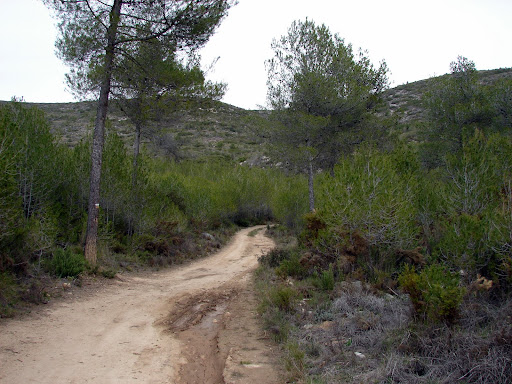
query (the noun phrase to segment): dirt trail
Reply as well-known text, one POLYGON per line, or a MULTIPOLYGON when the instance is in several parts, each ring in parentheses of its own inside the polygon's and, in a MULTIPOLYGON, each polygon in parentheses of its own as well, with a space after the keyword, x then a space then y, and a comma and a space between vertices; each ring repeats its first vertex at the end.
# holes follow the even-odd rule
POLYGON ((239 231, 231 242, 217 254, 181 267, 144 275, 122 277, 99 292, 73 301, 66 300, 43 308, 26 317, 0 323, 0 383, 166 383, 185 384, 250 383, 267 384, 280 382, 271 344, 261 334, 253 312, 255 302, 250 273, 257 264, 257 257, 274 246, 273 241, 263 235, 263 226, 254 237, 254 227, 239 231))

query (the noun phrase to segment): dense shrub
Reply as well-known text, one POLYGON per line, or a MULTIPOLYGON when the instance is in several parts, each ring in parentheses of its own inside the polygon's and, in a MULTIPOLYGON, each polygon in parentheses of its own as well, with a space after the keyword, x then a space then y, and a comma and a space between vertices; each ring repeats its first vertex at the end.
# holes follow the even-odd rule
POLYGON ((84 272, 86 264, 85 259, 83 255, 74 253, 69 249, 58 248, 55 251, 52 258, 48 261, 48 268, 50 272, 59 277, 75 277, 84 272))
POLYGON ((278 267, 284 260, 290 259, 291 255, 291 250, 277 247, 271 250, 267 253, 263 255, 259 258, 259 262, 269 267, 274 268, 278 267))
POLYGON ((272 197, 272 210, 275 217, 279 222, 285 225, 296 233, 300 232, 304 224, 304 216, 308 211, 307 179, 299 175, 283 178, 279 181, 278 187, 272 197))
POLYGON ((279 265, 276 269, 276 274, 281 277, 285 278, 289 276, 300 279, 306 277, 308 273, 307 269, 302 265, 301 260, 301 256, 300 252, 296 251, 292 251, 289 255, 289 257, 281 261, 279 265))
POLYGON ((19 299, 18 287, 15 280, 13 275, 9 273, 5 272, 0 272, 0 318, 12 316, 13 312, 13 307, 19 299))
MULTIPOLYGON (((326 175, 318 182, 319 210, 325 223, 334 228, 344 228, 351 232, 358 230, 368 242, 370 246, 377 246, 382 249, 412 248, 417 245, 418 228, 416 224, 417 210, 415 199, 417 181, 415 177, 414 170, 400 169, 399 164, 405 165, 405 161, 398 162, 397 157, 402 154, 399 151, 391 154, 385 154, 371 148, 362 147, 353 156, 342 159, 335 168, 333 177, 326 175)), ((407 154, 411 157, 410 161, 414 161, 414 154, 407 154)))
POLYGON ((269 298, 270 304, 276 307, 282 311, 289 312, 293 309, 294 305, 298 298, 298 294, 295 289, 289 286, 284 285, 280 285, 273 288, 269 291, 269 298))
POLYGON ((459 308, 461 304, 465 290, 460 284, 460 279, 458 275, 437 264, 434 264, 417 273, 414 268, 406 265, 404 270, 400 275, 398 280, 401 287, 404 291, 408 293, 413 304, 416 316, 422 319, 434 322, 445 321, 452 323, 456 321, 459 317, 459 308))
POLYGON ((430 214, 437 217, 433 224, 437 227, 437 235, 431 240, 433 256, 453 268, 464 270, 470 281, 479 273, 501 282, 501 288, 507 290, 510 284, 508 267, 511 255, 510 250, 512 227, 510 184, 512 172, 512 143, 509 138, 497 135, 486 138, 478 130, 474 137, 466 143, 460 156, 449 157, 444 184, 439 190, 440 197, 444 202, 438 206, 438 211, 430 214))
POLYGON ((314 276, 313 285, 314 283, 315 287, 324 291, 331 291, 334 289, 335 283, 335 279, 332 264, 329 269, 321 271, 322 272, 318 273, 314 276))

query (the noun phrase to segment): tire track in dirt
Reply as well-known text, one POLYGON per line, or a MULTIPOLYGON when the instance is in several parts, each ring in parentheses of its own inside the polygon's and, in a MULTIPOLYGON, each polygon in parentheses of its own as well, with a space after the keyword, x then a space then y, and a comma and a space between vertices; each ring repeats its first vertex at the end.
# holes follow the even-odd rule
POLYGON ((0 383, 205 383, 250 383, 267 384, 279 382, 271 346, 261 335, 254 313, 254 295, 251 289, 250 272, 257 266, 257 257, 273 247, 273 241, 263 235, 263 226, 253 237, 255 227, 239 231, 229 244, 214 255, 174 269, 137 275, 123 276, 110 286, 101 289, 98 293, 71 301, 67 300, 38 309, 27 317, 0 322, 0 383), (249 325, 249 329, 242 332, 237 331, 241 326, 249 325), (253 365, 248 358, 259 362, 253 365))

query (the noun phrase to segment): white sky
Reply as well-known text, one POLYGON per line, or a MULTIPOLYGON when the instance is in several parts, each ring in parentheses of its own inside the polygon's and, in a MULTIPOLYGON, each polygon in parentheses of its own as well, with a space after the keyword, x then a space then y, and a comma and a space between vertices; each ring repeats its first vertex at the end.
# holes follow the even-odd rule
MULTIPOLYGON (((272 57, 271 40, 285 34, 293 20, 309 19, 328 26, 332 33, 337 33, 356 49, 360 47, 369 51, 369 55, 376 66, 383 58, 390 67, 392 86, 436 76, 448 72, 450 62, 462 55, 475 62, 477 69, 492 69, 512 66, 512 0, 300 0, 239 0, 202 52, 204 66, 216 58, 221 57, 209 75, 210 80, 227 82, 229 89, 222 101, 247 109, 253 109, 266 104, 266 73, 264 62, 272 57)), ((54 54, 55 22, 40 0, 0 0, 0 100, 8 100, 13 96, 22 97, 29 102, 60 102, 73 101, 71 94, 65 89, 64 78, 67 69, 54 54)))

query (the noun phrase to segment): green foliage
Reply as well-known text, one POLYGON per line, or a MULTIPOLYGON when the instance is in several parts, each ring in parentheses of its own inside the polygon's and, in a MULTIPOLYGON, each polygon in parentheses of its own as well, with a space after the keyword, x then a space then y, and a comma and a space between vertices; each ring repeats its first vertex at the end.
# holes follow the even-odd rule
POLYGON ((0 107, 0 118, 1 122, 0 129, 2 140, 1 150, 2 156, 10 156, 9 162, 3 166, 7 166, 4 183, 10 183, 15 182, 18 188, 17 197, 21 199, 23 214, 27 218, 34 214, 45 202, 47 195, 53 191, 54 186, 52 185, 53 177, 57 176, 56 167, 56 147, 53 143, 53 137, 50 132, 50 128, 42 112, 35 108, 29 108, 17 102, 13 102, 0 107))
POLYGON ((259 258, 259 262, 271 268, 275 268, 279 266, 284 260, 289 260, 291 257, 291 250, 277 247, 271 250, 267 253, 263 255, 259 258))
POLYGON ((344 40, 337 35, 332 35, 325 25, 318 26, 311 20, 293 22, 286 35, 273 42, 272 47, 275 53, 274 58, 267 62, 269 78, 268 98, 274 108, 280 109, 289 107, 294 110, 321 116, 335 115, 344 119, 357 118, 358 114, 366 108, 364 102, 371 94, 380 92, 387 84, 387 68, 385 62, 376 70, 365 55, 361 53, 358 58, 354 53, 350 44, 345 44, 344 40), (347 110, 349 106, 355 109, 346 115, 333 113, 336 109, 347 110))
POLYGON ((313 284, 318 288, 324 291, 331 291, 334 289, 335 283, 334 271, 332 265, 329 268, 329 269, 321 271, 318 275, 318 272, 314 277, 313 284))
POLYGON ((29 108, 19 102, 11 102, 0 107, 0 166, 3 172, 0 177, 0 201, 2 208, 0 215, 0 271, 16 265, 19 271, 26 269, 31 256, 37 252, 42 253, 55 239, 57 231, 55 220, 60 204, 55 198, 59 191, 58 180, 62 177, 59 171, 60 152, 54 143, 49 126, 42 112, 35 108, 29 108))
POLYGON ((459 56, 456 62, 450 64, 451 76, 441 77, 435 80, 423 99, 427 110, 431 128, 426 133, 427 142, 423 154, 424 164, 430 167, 435 167, 443 164, 445 155, 460 151, 463 147, 464 142, 472 136, 476 128, 489 132, 492 126, 492 115, 489 109, 489 99, 486 95, 484 86, 480 84, 477 71, 473 62, 464 57, 459 56))
POLYGON ((406 265, 399 277, 398 281, 402 289, 409 294, 415 310, 415 313, 420 319, 434 322, 445 321, 452 323, 458 319, 459 315, 459 309, 465 290, 460 284, 459 276, 455 273, 449 271, 444 267, 438 264, 434 264, 422 270, 419 274, 413 268, 406 265))
POLYGON ((80 242, 85 234, 84 230, 85 226, 88 192, 89 194, 89 176, 91 157, 91 139, 88 137, 83 139, 75 146, 71 149, 60 146, 60 167, 61 172, 58 182, 55 199, 58 205, 54 204, 54 207, 58 207, 59 235, 60 239, 66 242, 76 243, 80 242))
POLYGON ((290 373, 294 379, 299 379, 304 377, 305 365, 305 353, 300 346, 300 345, 294 342, 290 342, 285 345, 286 358, 285 356, 285 367, 290 373))
POLYGON ((86 5, 79 1, 70 1, 63 3, 45 0, 46 4, 60 20, 59 25, 59 34, 56 45, 59 57, 71 67, 68 82, 72 89, 81 96, 89 96, 95 93, 106 76, 118 94, 123 85, 127 88, 135 84, 140 87, 154 85, 154 81, 160 84, 168 84, 171 89, 180 80, 180 75, 169 78, 169 69, 164 58, 169 58, 170 64, 175 64, 172 59, 177 50, 193 50, 205 44, 232 5, 231 1, 218 0, 213 2, 200 1, 185 4, 168 1, 156 3, 152 1, 139 1, 136 7, 122 1, 117 9, 111 4, 100 1, 91 1, 86 5), (107 43, 118 48, 111 59, 115 63, 111 71, 106 71, 105 54, 107 43), (109 40, 105 38, 105 26, 110 26, 109 40), (124 33, 130 34, 131 38, 126 40, 124 33), (129 81, 128 73, 132 75, 133 83, 129 81), (157 74, 156 79, 148 79, 157 74), (161 28, 164 23, 167 27, 161 28))
POLYGON ((313 21, 294 21, 289 29, 288 34, 273 42, 274 57, 267 62, 268 78, 268 101, 273 110, 273 116, 276 123, 270 131, 271 143, 278 158, 288 163, 297 170, 307 172, 309 179, 309 201, 310 211, 315 208, 313 184, 314 171, 321 163, 323 168, 332 168, 339 156, 342 146, 341 133, 350 129, 363 120, 373 108, 378 95, 387 85, 387 67, 384 61, 376 70, 361 50, 358 55, 354 54, 352 47, 336 34, 332 35, 328 28, 324 25, 317 26, 313 21))
MULTIPOLYGON (((499 276, 506 277, 507 260, 510 256, 509 249, 511 228, 510 201, 510 179, 512 172, 512 143, 508 138, 498 135, 493 135, 487 139, 478 130, 474 137, 465 144, 461 156, 448 158, 447 177, 445 183, 439 190, 439 197, 442 201, 437 208, 437 234, 433 242, 433 255, 449 263, 452 267, 466 271, 471 279, 480 273, 495 279, 499 276)), ((504 282, 503 289, 509 284, 504 282)))
POLYGON ((368 242, 370 246, 377 246, 383 249, 411 248, 415 246, 418 232, 415 219, 417 215, 417 209, 415 201, 417 182, 414 172, 414 168, 407 164, 405 158, 414 163, 415 155, 410 152, 406 155, 395 152, 390 154, 382 153, 371 148, 362 147, 353 156, 342 159, 335 168, 333 177, 326 175, 320 179, 318 189, 319 211, 326 224, 332 228, 344 228, 351 232, 358 230, 368 242), (401 161, 396 160, 401 156, 401 161))
POLYGON ((486 95, 489 100, 493 122, 493 127, 496 132, 506 132, 512 125, 512 80, 508 79, 498 81, 496 84, 487 88, 486 95))
POLYGON ((19 299, 18 288, 17 284, 14 278, 10 273, 4 272, 0 272, 0 318, 5 317, 9 317, 13 315, 13 306, 17 303, 19 299))
MULTIPOLYGON (((0 108, 0 205, 2 208, 0 212, 0 245, 12 236, 17 223, 21 220, 22 212, 19 208, 21 205, 18 194, 18 183, 16 177, 16 164, 14 155, 16 151, 14 147, 14 138, 11 130, 7 129, 10 122, 10 116, 5 112, 9 111, 5 108, 0 108)), ((2 268, 2 262, 0 262, 0 271, 2 268)))
POLYGON ((298 293, 293 287, 286 285, 280 285, 269 289, 268 296, 269 304, 278 308, 280 311, 289 312, 292 310, 295 304, 299 297, 298 293))
POLYGON ((58 248, 54 251, 53 256, 48 263, 48 268, 50 272, 59 277, 75 277, 84 272, 86 264, 85 260, 83 255, 74 253, 69 249, 58 248))
POLYGON ((118 226, 121 228, 127 228, 129 219, 133 215, 140 214, 140 206, 137 206, 137 202, 132 199, 134 195, 131 193, 138 187, 132 185, 132 164, 131 159, 128 155, 125 146, 123 142, 117 133, 109 131, 106 137, 102 164, 101 193, 100 205, 103 221, 100 232, 108 233, 108 228, 118 226))
POLYGON ((288 276, 296 278, 303 278, 307 276, 308 272, 300 262, 301 256, 299 252, 295 251, 296 252, 291 252, 289 258, 282 260, 278 267, 276 269, 276 274, 283 278, 287 278, 288 276))
POLYGON ((271 199, 272 212, 277 220, 285 225, 290 229, 298 233, 301 230, 304 223, 304 216, 308 211, 308 200, 306 192, 307 188, 307 180, 301 176, 297 176, 295 177, 291 177, 281 178, 278 187, 271 199))

